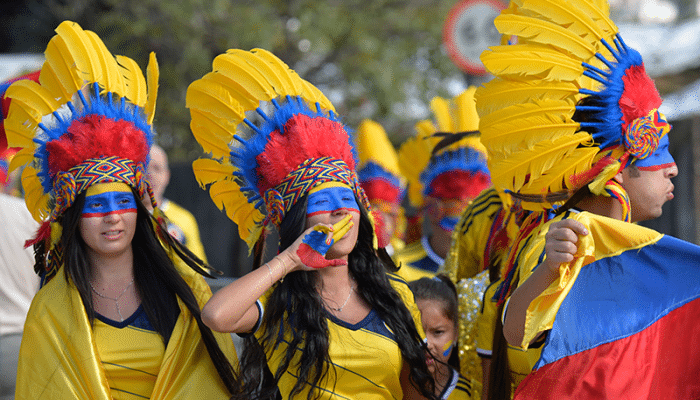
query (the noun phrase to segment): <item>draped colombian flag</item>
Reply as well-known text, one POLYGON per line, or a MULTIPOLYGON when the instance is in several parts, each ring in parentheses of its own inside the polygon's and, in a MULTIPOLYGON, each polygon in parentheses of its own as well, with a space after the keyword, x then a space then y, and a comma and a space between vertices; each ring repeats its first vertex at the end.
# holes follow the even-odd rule
POLYGON ((579 220, 589 228, 590 234, 580 239, 578 259, 561 267, 562 277, 530 305, 524 341, 543 328, 550 328, 541 356, 530 375, 519 385, 515 399, 700 399, 700 252, 700 247, 638 226, 586 213, 569 216, 579 220))

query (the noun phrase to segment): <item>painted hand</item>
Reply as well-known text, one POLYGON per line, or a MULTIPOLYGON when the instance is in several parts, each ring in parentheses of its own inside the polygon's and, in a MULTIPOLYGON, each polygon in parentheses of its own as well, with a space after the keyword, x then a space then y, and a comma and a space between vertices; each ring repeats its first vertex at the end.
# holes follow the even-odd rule
POLYGON ((331 227, 320 225, 315 226, 312 230, 303 237, 302 242, 297 250, 297 254, 304 265, 313 268, 324 268, 330 266, 345 265, 348 261, 340 259, 328 260, 324 258, 326 254, 335 241, 339 240, 349 231, 353 224, 351 215, 348 215, 331 227))

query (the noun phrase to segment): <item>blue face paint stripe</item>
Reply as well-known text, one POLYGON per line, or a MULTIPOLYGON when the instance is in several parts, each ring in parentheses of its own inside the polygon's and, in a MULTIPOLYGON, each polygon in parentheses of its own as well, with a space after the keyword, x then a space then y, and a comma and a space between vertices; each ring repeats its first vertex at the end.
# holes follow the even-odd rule
POLYGON ((98 217, 107 215, 113 213, 137 212, 137 207, 135 199, 132 192, 112 191, 89 196, 86 196, 84 205, 82 211, 82 217, 98 217))
POLYGON ((321 213, 327 213, 342 209, 346 210, 359 211, 359 207, 355 199, 354 194, 350 188, 342 187, 329 187, 310 194, 308 195, 307 208, 307 217, 321 213))

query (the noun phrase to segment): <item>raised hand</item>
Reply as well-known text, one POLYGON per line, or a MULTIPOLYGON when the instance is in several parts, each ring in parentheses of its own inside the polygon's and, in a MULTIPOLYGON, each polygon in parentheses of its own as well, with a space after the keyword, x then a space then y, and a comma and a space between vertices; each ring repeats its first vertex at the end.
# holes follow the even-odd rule
POLYGON ((325 259, 326 253, 335 242, 340 239, 351 229, 354 224, 352 221, 352 215, 348 215, 331 227, 324 225, 316 225, 304 235, 296 253, 305 266, 318 269, 330 266, 346 265, 347 261, 343 259, 339 259, 329 260, 325 259))
POLYGON ((579 235, 587 235, 588 231, 582 223, 572 219, 566 219, 552 223, 545 237, 546 240, 545 245, 546 258, 543 264, 546 263, 548 268, 553 269, 557 269, 561 263, 573 261, 578 249, 579 235))

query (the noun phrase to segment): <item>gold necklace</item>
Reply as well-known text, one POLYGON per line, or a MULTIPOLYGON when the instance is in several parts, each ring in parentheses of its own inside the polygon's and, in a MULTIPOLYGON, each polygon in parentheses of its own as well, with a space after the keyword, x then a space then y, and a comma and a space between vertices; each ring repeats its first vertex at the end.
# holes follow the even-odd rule
POLYGON ((131 286, 134 282, 134 276, 130 282, 124 289, 116 298, 112 298, 102 294, 97 291, 94 287, 90 281, 89 284, 93 292, 100 297, 114 301, 117 311, 118 314, 120 318, 120 322, 121 322, 125 321, 121 313, 118 301, 126 292, 131 286))

